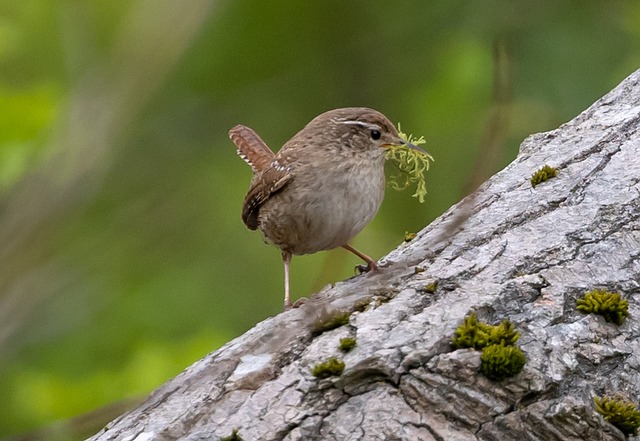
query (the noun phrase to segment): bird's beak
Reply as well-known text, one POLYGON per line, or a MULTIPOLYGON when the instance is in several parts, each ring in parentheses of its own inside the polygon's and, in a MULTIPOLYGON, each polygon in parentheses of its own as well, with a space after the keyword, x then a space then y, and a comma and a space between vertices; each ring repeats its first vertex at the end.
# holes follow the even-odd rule
POLYGON ((411 143, 406 142, 406 141, 401 138, 397 138, 397 141, 393 143, 388 144, 384 144, 383 147, 386 149, 388 149, 395 146, 403 146, 417 151, 427 156, 433 160, 432 156, 425 150, 411 143))
POLYGON ((401 139, 400 140, 399 144, 415 150, 420 152, 428 156, 431 156, 427 151, 411 143, 409 143, 401 139))

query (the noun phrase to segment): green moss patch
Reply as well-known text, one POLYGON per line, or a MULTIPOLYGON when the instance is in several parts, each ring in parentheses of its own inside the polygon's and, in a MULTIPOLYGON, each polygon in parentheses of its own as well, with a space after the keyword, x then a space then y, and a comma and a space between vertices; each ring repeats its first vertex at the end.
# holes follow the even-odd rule
POLYGON ((628 308, 628 301, 622 298, 620 294, 611 292, 601 289, 595 289, 584 294, 582 298, 578 299, 576 303, 576 309, 584 314, 594 313, 603 316, 607 322, 611 322, 620 326, 629 315, 628 308))
POLYGON ((328 378, 332 376, 340 376, 344 370, 345 366, 344 362, 334 357, 330 357, 327 361, 317 364, 312 368, 311 372, 314 377, 321 379, 328 378))
POLYGON ((548 165, 544 165, 544 166, 535 172, 530 179, 531 184, 533 188, 545 181, 552 178, 557 176, 557 169, 548 165))
POLYGON ((356 345, 356 338, 346 337, 340 339, 339 349, 344 352, 348 352, 352 350, 356 345))
POLYGON ((503 343, 507 345, 513 345, 519 339, 519 334, 514 328, 513 324, 508 320, 504 320, 498 325, 492 325, 478 321, 477 315, 474 313, 466 317, 461 325, 456 329, 454 338, 452 344, 457 348, 471 348, 479 350, 490 345, 503 343))
POLYGON ((519 333, 508 319, 497 325, 492 325, 478 321, 477 316, 473 313, 466 317, 461 325, 456 330, 452 343, 455 348, 470 348, 478 350, 482 350, 480 372, 488 378, 492 380, 500 381, 506 378, 514 376, 521 372, 526 362, 525 355, 515 344, 519 337, 519 333))
POLYGON ((499 344, 494 344, 487 346, 482 349, 481 362, 480 370, 487 378, 498 381, 514 376, 521 372, 525 364, 526 360, 522 351, 517 346, 505 346, 504 341, 499 344))
POLYGON ((347 311, 339 311, 330 315, 315 322, 312 329, 313 335, 319 335, 327 331, 332 330, 344 325, 348 324, 351 313, 347 311))
POLYGON ((404 242, 409 242, 416 238, 417 234, 415 233, 408 232, 406 231, 404 235, 404 242))
POLYGON ((436 292, 438 286, 438 282, 437 280, 435 281, 430 283, 424 286, 424 288, 423 288, 426 293, 432 294, 436 292))
POLYGON ((605 396, 603 397, 594 397, 594 402, 597 412, 601 414, 605 420, 620 429, 624 434, 638 436, 638 427, 640 427, 640 412, 635 404, 626 398, 618 397, 605 396))

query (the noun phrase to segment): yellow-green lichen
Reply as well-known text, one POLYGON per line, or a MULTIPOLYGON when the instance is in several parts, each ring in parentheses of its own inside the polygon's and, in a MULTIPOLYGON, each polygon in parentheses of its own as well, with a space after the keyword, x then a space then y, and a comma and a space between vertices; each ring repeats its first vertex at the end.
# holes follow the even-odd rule
POLYGON ((356 346, 356 338, 346 337, 340 339, 339 349, 344 352, 348 352, 356 346))
MULTIPOLYGON (((429 170, 430 161, 433 161, 433 157, 429 154, 415 149, 410 148, 405 145, 398 145, 394 146, 387 146, 386 158, 392 162, 398 169, 399 173, 390 177, 389 185, 396 190, 403 190, 412 184, 416 184, 416 191, 412 196, 418 198, 419 202, 423 204, 427 192, 426 188, 425 173, 429 170)), ((398 134, 406 143, 410 143, 416 146, 427 143, 423 137, 414 139, 411 134, 406 134, 401 131, 400 124, 398 124, 398 134)))
POLYGON ((594 397, 594 402, 597 412, 601 414, 605 420, 620 429, 624 434, 629 435, 637 436, 640 425, 640 412, 635 404, 629 400, 622 397, 603 396, 605 397, 594 397))
POLYGON ((538 184, 539 184, 549 179, 557 176, 557 169, 548 165, 545 165, 535 172, 530 179, 531 184, 534 189, 538 184))
POLYGON ((514 376, 521 372, 525 364, 526 360, 524 354, 518 347, 507 345, 503 342, 499 344, 494 344, 487 346, 482 349, 481 362, 480 370, 483 375, 492 380, 500 381, 506 378, 514 376))
POLYGON ((233 429, 231 434, 228 436, 220 438, 220 441, 243 441, 243 439, 240 435, 238 429, 233 429))
POLYGON ((405 231, 404 238, 404 242, 409 242, 415 238, 417 236, 416 233, 406 232, 405 231))
POLYGON ((620 294, 607 291, 603 289, 595 289, 584 294, 582 298, 578 299, 576 303, 576 309, 585 314, 593 313, 603 316, 607 322, 612 322, 620 326, 629 315, 628 308, 628 301, 621 298, 620 294))
POLYGON ((350 315, 351 313, 347 311, 338 311, 330 315, 322 318, 318 320, 314 323, 312 327, 312 331, 313 335, 319 335, 323 333, 337 328, 344 325, 348 324, 350 315))
POLYGON ((519 334, 514 328, 513 324, 508 320, 504 320, 498 325, 492 325, 478 321, 476 313, 472 313, 464 319, 463 323, 456 329, 452 343, 455 348, 466 348, 481 349, 487 346, 503 343, 507 345, 513 345, 519 339, 519 334))
POLYGON ((430 283, 424 286, 423 290, 427 293, 432 294, 436 292, 438 286, 438 282, 437 280, 435 281, 430 283))
POLYGON ((329 359, 324 362, 317 364, 312 368, 311 372, 314 377, 321 379, 327 378, 333 376, 340 376, 344 370, 345 366, 344 362, 334 357, 330 357, 329 359))

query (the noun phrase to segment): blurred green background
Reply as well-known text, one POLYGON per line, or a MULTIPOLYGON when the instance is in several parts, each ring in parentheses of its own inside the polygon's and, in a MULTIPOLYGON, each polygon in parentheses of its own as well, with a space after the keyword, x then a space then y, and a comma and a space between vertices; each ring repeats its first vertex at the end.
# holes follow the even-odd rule
MULTIPOLYGON (((178 0, 5 0, 0 3, 0 397, 0 437, 30 432, 23 439, 80 439, 98 430, 103 424, 188 365, 282 308, 282 266, 278 250, 264 245, 259 233, 247 231, 240 219, 241 204, 252 174, 227 137, 227 130, 239 122, 250 126, 275 150, 317 114, 336 107, 367 106, 380 110, 410 133, 424 136, 436 161, 428 175, 428 202, 422 206, 408 192, 389 191, 378 216, 353 244, 374 257, 381 257, 403 240, 405 231, 418 231, 485 179, 515 158, 519 143, 531 133, 553 129, 582 111, 640 66, 640 1, 624 1, 349 1, 328 0, 319 2, 178 0)), ((358 259, 341 249, 293 259, 291 284, 295 297, 308 295, 327 284, 351 276, 358 259)))

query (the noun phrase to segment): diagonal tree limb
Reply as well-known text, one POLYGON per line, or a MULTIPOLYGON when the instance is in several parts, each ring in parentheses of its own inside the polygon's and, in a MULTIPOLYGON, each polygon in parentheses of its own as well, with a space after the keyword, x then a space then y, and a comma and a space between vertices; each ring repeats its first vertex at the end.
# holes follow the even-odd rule
POLYGON ((230 436, 235 428, 244 440, 362 440, 385 439, 428 440, 624 440, 623 434, 594 411, 593 396, 621 392, 637 403, 640 399, 640 79, 639 70, 579 116, 555 130, 526 138, 515 161, 482 185, 475 194, 465 223, 451 236, 447 232, 465 201, 455 206, 418 234, 417 238, 389 253, 383 273, 356 277, 320 292, 302 307, 270 318, 196 363, 151 394, 139 407, 111 423, 91 440, 206 440, 230 436), (454 330, 471 310, 487 323, 510 319, 522 335, 518 343, 528 359, 523 372, 500 383, 479 375, 480 353, 467 349, 454 350, 450 343, 454 330), (619 327, 596 315, 584 315, 575 310, 576 298, 596 287, 620 292, 630 303, 630 318, 619 327), (334 356, 346 364, 341 375, 318 380, 310 369, 334 356), (528 178, 545 163, 557 168, 558 176, 532 188, 528 178), (351 312, 348 324, 322 331, 338 310, 351 312), (345 354, 338 349, 340 337, 356 337, 357 347, 345 354))

